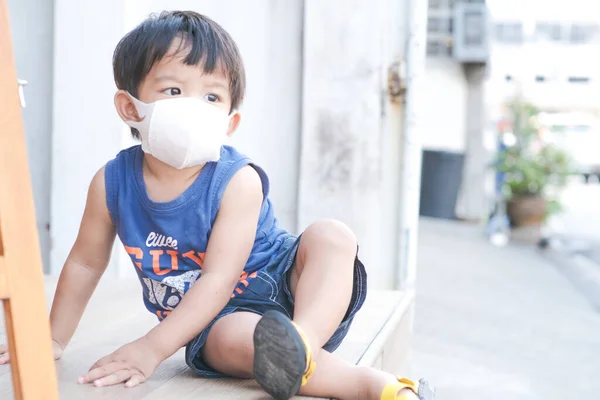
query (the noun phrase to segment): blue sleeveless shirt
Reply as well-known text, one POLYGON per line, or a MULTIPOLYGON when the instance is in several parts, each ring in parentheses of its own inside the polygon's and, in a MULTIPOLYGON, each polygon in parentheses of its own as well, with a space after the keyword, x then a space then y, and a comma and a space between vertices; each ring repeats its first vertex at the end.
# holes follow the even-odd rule
POLYGON ((142 170, 144 153, 139 145, 122 151, 112 160, 107 163, 105 169, 105 182, 107 206, 118 235, 131 259, 142 284, 145 306, 162 320, 176 307, 185 293, 201 275, 207 245, 223 194, 230 180, 236 172, 246 165, 251 165, 261 177, 264 198, 257 227, 255 241, 242 275, 232 297, 241 294, 258 272, 276 258, 280 245, 293 235, 280 228, 269 198, 269 181, 264 171, 232 147, 222 146, 220 161, 206 164, 195 181, 177 198, 168 202, 155 202, 148 197, 142 170))

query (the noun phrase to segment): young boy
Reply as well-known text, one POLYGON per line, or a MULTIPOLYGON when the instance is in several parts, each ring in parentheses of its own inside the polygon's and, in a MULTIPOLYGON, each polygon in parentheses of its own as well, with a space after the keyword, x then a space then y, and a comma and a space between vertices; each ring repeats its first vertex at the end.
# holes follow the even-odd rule
MULTIPOLYGON (((327 220, 314 223, 299 237, 280 229, 269 198, 269 182, 264 170, 223 142, 234 133, 241 120, 239 109, 245 91, 245 72, 237 46, 227 32, 212 20, 193 12, 166 12, 148 19, 123 38, 114 52, 115 104, 118 113, 142 144, 122 151, 93 177, 77 240, 62 270, 50 317, 57 360, 74 333, 88 301, 107 266, 116 233, 123 242, 142 284, 145 306, 162 321, 145 336, 100 359, 78 381, 99 386, 122 384, 131 388, 149 379, 159 364, 185 345, 187 365, 204 378, 230 377, 253 378, 276 399, 287 399, 297 394, 345 399, 405 399, 428 398, 426 382, 418 389, 414 383, 374 369, 354 366, 332 354, 345 336, 366 295, 366 272, 357 256, 357 240, 351 231, 339 222, 327 220)), ((9 360, 5 349, 1 349, 2 364, 9 360)))

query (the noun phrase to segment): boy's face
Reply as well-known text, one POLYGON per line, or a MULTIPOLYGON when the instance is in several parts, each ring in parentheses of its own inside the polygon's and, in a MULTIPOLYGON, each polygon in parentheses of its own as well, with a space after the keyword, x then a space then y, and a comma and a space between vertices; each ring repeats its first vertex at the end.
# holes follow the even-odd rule
MULTIPOLYGON (((229 81, 224 73, 217 67, 210 75, 204 71, 201 65, 185 65, 184 60, 186 55, 185 46, 181 46, 181 40, 175 40, 166 56, 159 62, 154 65, 145 79, 139 85, 137 98, 144 103, 149 103, 178 96, 199 98, 221 109, 229 114, 231 107, 231 97, 229 87, 229 81)), ((140 120, 135 106, 125 91, 119 90, 115 97, 115 104, 120 115, 125 120, 140 120)), ((239 112, 235 111, 230 120, 228 132, 229 137, 237 128, 240 121, 239 112)))

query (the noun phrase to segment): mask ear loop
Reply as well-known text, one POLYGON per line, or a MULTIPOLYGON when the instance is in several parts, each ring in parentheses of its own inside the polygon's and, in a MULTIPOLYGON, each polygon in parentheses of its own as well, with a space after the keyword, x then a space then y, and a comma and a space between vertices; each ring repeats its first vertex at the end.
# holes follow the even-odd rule
POLYGON ((140 121, 126 120, 125 123, 129 126, 138 130, 140 134, 142 141, 142 149, 146 152, 152 154, 152 151, 150 141, 150 124, 155 104, 156 103, 145 103, 139 100, 132 95, 128 91, 127 94, 132 101, 137 111, 138 116, 142 119, 140 121), (141 132, 146 132, 146 140, 144 140, 144 136, 141 132))
POLYGON ((145 128, 149 127, 150 119, 154 107, 154 103, 148 104, 143 102, 139 100, 129 93, 127 91, 127 94, 132 101, 137 111, 138 116, 142 119, 140 121, 128 120, 125 121, 126 124, 136 129, 145 128))
POLYGON ((228 122, 227 126, 226 141, 230 141, 233 135, 233 133, 229 133, 229 127, 231 123, 232 117, 239 113, 239 110, 235 109, 233 109, 230 113, 227 118, 228 118, 227 122, 228 122))

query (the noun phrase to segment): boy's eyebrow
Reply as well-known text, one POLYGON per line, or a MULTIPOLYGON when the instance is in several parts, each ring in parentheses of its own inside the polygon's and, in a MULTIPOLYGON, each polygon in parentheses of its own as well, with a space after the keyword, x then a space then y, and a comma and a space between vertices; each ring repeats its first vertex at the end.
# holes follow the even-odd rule
MULTIPOLYGON (((216 79, 211 79, 207 84, 208 87, 217 88, 227 91, 229 90, 229 86, 225 83, 220 80, 216 79)), ((175 75, 163 74, 165 75, 158 75, 155 79, 156 82, 166 81, 170 81, 181 82, 180 78, 179 80, 175 75)))
POLYGON ((159 82, 162 81, 173 81, 180 82, 180 81, 176 76, 172 75, 164 74, 166 75, 160 75, 155 78, 155 81, 159 82))
POLYGON ((206 85, 213 88, 219 88, 223 90, 228 91, 229 90, 229 86, 219 80, 212 80, 206 85))

